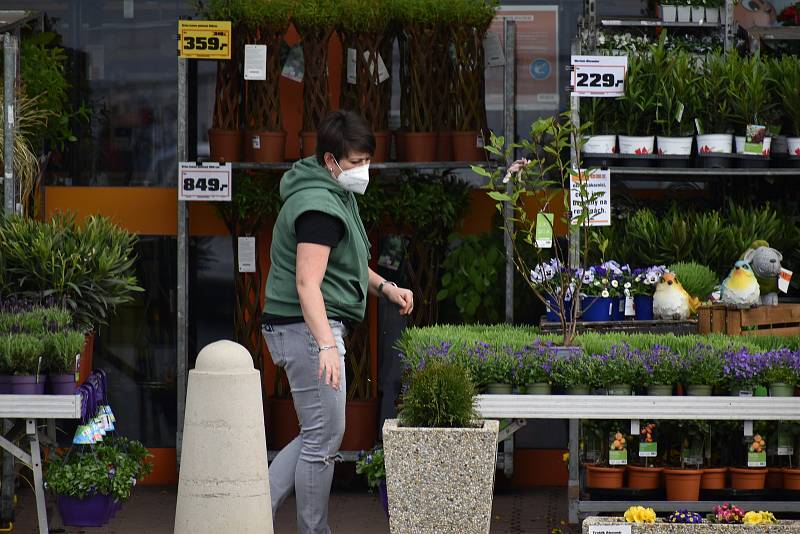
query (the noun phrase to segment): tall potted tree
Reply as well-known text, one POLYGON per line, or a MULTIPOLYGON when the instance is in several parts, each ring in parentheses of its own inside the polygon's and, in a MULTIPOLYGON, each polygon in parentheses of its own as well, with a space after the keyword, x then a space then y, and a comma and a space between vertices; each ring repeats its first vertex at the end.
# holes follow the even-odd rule
POLYGON ((395 9, 401 29, 399 33, 401 69, 401 116, 402 138, 397 142, 407 161, 431 161, 436 159, 437 88, 440 84, 435 78, 441 55, 446 48, 441 46, 443 31, 441 20, 446 17, 447 5, 439 0, 394 0, 395 9))
POLYGON ((245 81, 246 127, 244 149, 246 160, 261 162, 279 162, 284 160, 284 153, 286 133, 283 129, 280 102, 279 82, 282 68, 281 55, 281 47, 284 35, 289 25, 296 0, 252 0, 243 4, 243 20, 242 25, 246 35, 245 39, 248 44, 267 45, 266 81, 245 81))
POLYGON ((301 135, 302 153, 303 157, 313 155, 316 150, 316 127, 329 110, 330 104, 328 65, 328 56, 330 40, 338 24, 339 8, 336 0, 305 0, 298 2, 294 11, 293 22, 301 37, 304 57, 303 118, 301 135))
POLYGON ((386 55, 386 45, 392 41, 393 7, 391 0, 340 0, 338 7, 340 11, 339 22, 339 31, 342 41, 344 73, 342 77, 342 106, 360 112, 371 126, 376 137, 376 147, 371 161, 380 162, 388 160, 389 146, 388 116, 390 105, 390 91, 387 91, 390 71, 387 62, 391 58, 386 55))
POLYGON ((217 60, 217 69, 214 109, 211 129, 208 130, 211 160, 231 162, 242 160, 241 103, 241 90, 242 28, 241 23, 248 0, 209 0, 207 7, 200 14, 209 20, 232 21, 232 31, 231 56, 230 60, 217 60))
POLYGON ((453 52, 453 96, 452 100, 454 109, 453 142, 454 160, 475 161, 484 159, 483 143, 478 144, 478 139, 482 139, 484 111, 484 74, 485 70, 483 40, 495 14, 496 2, 492 0, 456 0, 452 2, 451 13, 453 22, 449 27, 451 44, 453 52))

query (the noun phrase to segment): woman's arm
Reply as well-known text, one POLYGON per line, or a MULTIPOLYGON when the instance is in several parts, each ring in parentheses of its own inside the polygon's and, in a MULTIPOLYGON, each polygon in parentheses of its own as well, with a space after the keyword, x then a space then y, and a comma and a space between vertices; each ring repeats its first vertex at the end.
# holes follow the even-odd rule
POLYGON ((396 286, 394 283, 386 281, 383 277, 376 273, 371 269, 369 269, 369 281, 368 286, 370 293, 380 298, 384 297, 395 304, 399 306, 399 311, 401 315, 409 315, 413 309, 413 294, 410 290, 396 286), (382 283, 383 285, 379 291, 382 283))
POLYGON ((330 384, 334 389, 338 389, 340 380, 340 359, 334 336, 328 321, 325 304, 321 290, 321 284, 326 270, 331 247, 324 245, 302 242, 297 244, 296 263, 296 285, 303 316, 308 327, 317 342, 318 346, 326 349, 319 352, 320 360, 318 378, 324 376, 326 384, 330 384))

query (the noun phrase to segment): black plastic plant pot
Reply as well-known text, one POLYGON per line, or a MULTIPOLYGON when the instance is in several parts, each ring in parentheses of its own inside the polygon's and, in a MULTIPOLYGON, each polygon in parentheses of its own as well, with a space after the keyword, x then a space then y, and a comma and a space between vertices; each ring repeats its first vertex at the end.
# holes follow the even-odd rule
POLYGON ((736 156, 731 154, 721 153, 708 153, 704 154, 698 154, 698 159, 699 167, 704 168, 729 168, 734 167, 736 156))
POLYGON ((787 162, 786 160, 786 164, 787 168, 800 168, 800 156, 789 156, 787 162))
POLYGON ((767 156, 761 156, 755 155, 751 156, 747 155, 739 155, 738 160, 738 167, 746 169, 762 169, 769 168, 770 164, 770 158, 767 156))
POLYGON ((690 156, 660 155, 655 157, 658 162, 658 166, 662 168, 688 168, 690 161, 690 156))
POLYGON ((657 156, 649 155, 621 154, 621 160, 622 166, 627 167, 653 167, 657 156))
POLYGON ((583 168, 607 168, 619 165, 618 156, 615 154, 589 153, 582 153, 582 162, 583 168))

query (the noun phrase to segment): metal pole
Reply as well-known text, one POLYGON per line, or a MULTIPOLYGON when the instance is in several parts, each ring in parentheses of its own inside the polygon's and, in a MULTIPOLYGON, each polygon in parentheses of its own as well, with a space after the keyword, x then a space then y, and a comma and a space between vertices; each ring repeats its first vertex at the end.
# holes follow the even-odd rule
MULTIPOLYGON (((177 425, 176 450, 178 462, 180 462, 183 433, 183 423, 185 407, 188 368, 188 324, 187 320, 188 302, 188 217, 186 201, 178 201, 177 236, 177 425)), ((178 121, 177 154, 179 162, 187 160, 187 125, 188 115, 187 84, 188 60, 178 57, 178 121)))
MULTIPOLYGON (((569 229, 569 268, 574 269, 580 268, 580 228, 570 224, 569 229)), ((570 100, 571 120, 574 132, 577 135, 580 124, 580 97, 570 95, 570 100)), ((577 148, 577 139, 573 139, 571 145, 571 164, 573 169, 577 169, 579 162, 579 156, 577 148)), ((572 55, 578 55, 581 53, 580 43, 578 39, 574 39, 572 43, 572 55)), ((569 195, 568 189, 563 193, 569 195)), ((570 218, 571 216, 571 203, 570 205, 570 218)))
POLYGON ((13 162, 14 155, 16 99, 15 89, 16 85, 17 49, 17 41, 12 32, 6 32, 3 37, 4 55, 4 128, 4 211, 6 215, 13 215, 16 210, 16 193, 13 162))
POLYGON ((724 22, 724 50, 726 53, 731 51, 734 41, 733 4, 733 0, 725 0, 725 10, 723 22, 724 22))
MULTIPOLYGON (((504 24, 505 64, 504 69, 504 132, 506 143, 512 143, 516 136, 515 117, 516 113, 515 100, 515 77, 516 63, 515 59, 516 39, 516 29, 515 22, 507 17, 504 24)), ((513 211, 510 203, 505 201, 503 212, 506 229, 504 233, 504 241, 506 257, 505 282, 505 319, 507 323, 514 323, 514 249, 510 232, 513 227, 513 211)), ((507 158, 506 167, 510 166, 516 157, 513 153, 507 158)), ((507 185, 507 193, 511 194, 513 185, 510 180, 507 185)))

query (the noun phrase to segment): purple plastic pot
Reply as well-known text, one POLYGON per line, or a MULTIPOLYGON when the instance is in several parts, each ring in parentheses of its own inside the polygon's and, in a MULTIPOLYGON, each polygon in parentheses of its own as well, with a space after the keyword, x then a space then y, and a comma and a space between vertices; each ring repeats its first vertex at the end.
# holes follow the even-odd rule
POLYGON ((0 394, 7 394, 11 393, 11 380, 10 382, 11 376, 9 375, 0 375, 0 394))
POLYGON ((51 393, 55 395, 75 395, 77 386, 74 374, 58 374, 56 375, 48 375, 51 393))
POLYGON ((40 395, 44 394, 45 379, 44 375, 15 375, 10 377, 10 393, 14 394, 31 395, 40 395))
POLYGON ((378 486, 379 497, 383 508, 388 519, 389 516, 388 499, 388 493, 387 491, 386 480, 381 480, 378 486))
POLYGON ((69 496, 59 495, 57 499, 57 503, 63 520, 64 525, 71 526, 100 527, 104 525, 108 520, 111 507, 111 499, 106 495, 95 494, 95 495, 81 499, 69 496))

